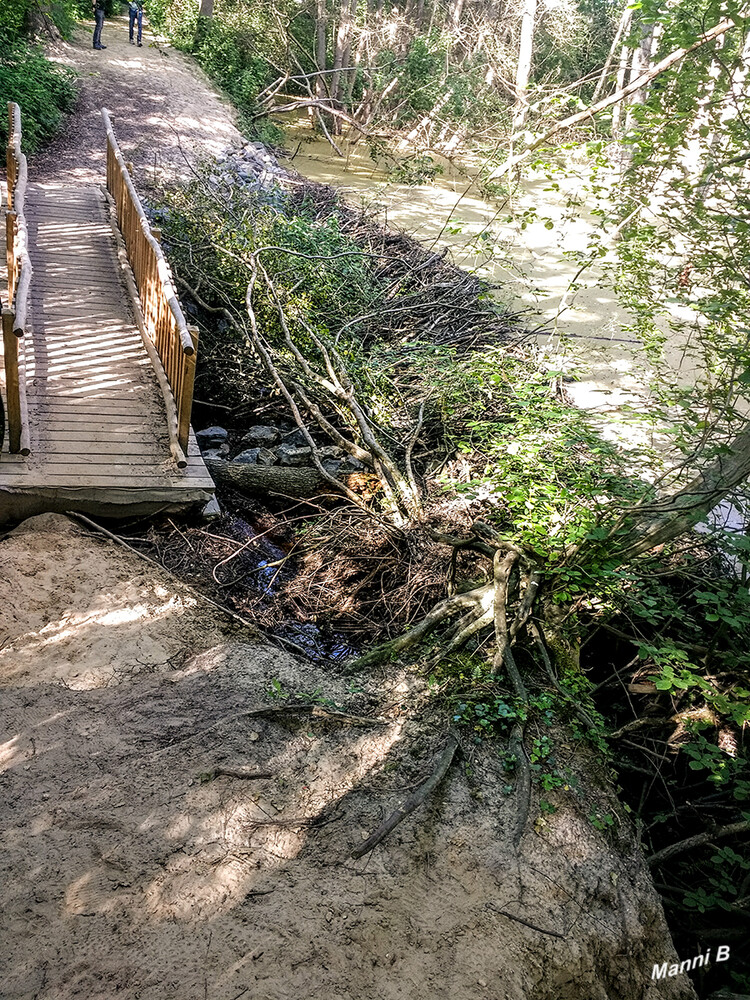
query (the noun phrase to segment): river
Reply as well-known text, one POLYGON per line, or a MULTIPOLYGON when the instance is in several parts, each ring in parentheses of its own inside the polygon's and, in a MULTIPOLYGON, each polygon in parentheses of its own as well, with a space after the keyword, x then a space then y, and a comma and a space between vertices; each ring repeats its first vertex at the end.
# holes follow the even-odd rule
MULTIPOLYGON (((618 303, 616 294, 601 270, 590 269, 576 279, 579 263, 570 256, 599 238, 591 197, 585 190, 589 166, 583 160, 556 174, 551 182, 543 173, 528 172, 522 187, 513 194, 512 208, 483 195, 474 179, 483 164, 475 158, 449 160, 433 156, 443 170, 431 182, 416 186, 394 182, 372 158, 364 141, 337 140, 344 155, 340 158, 325 140, 315 137, 304 119, 289 129, 288 147, 293 153, 293 166, 305 177, 330 184, 391 227, 405 230, 430 245, 450 247, 455 262, 500 285, 497 295, 513 309, 527 308, 529 329, 543 328, 533 336, 540 354, 553 366, 576 374, 566 386, 574 403, 599 417, 605 434, 640 444, 651 443, 630 419, 622 419, 626 410, 647 411, 655 373, 640 344, 629 329, 632 319, 618 303), (569 287, 576 280, 580 286, 574 293, 569 287)), ((688 380, 693 369, 684 341, 671 340, 667 349, 667 364, 681 379, 688 380)))

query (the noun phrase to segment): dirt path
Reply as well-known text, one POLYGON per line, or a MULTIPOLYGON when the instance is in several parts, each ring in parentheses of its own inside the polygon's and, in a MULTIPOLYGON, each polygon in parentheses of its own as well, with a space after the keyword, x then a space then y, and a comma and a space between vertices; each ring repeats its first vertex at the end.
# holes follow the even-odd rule
POLYGON ((204 155, 215 155, 242 144, 242 137, 235 126, 235 111, 215 90, 202 72, 187 56, 155 39, 146 24, 141 48, 129 44, 127 17, 107 18, 102 36, 107 50, 92 49, 93 24, 79 27, 71 43, 58 43, 52 57, 79 73, 80 95, 74 116, 54 142, 30 164, 32 180, 71 183, 103 183, 105 172, 105 133, 99 109, 106 107, 113 113, 118 139, 127 158, 148 173, 147 180, 186 175, 189 171, 186 159, 192 162, 204 155))

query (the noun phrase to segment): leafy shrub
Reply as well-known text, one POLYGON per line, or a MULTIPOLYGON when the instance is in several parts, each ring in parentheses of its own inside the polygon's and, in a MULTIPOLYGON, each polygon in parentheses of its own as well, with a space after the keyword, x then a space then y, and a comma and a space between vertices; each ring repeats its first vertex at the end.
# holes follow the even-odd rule
MULTIPOLYGON (((91 16, 91 0, 46 0, 39 2, 32 0, 14 0, 14 2, 0 5, 0 38, 16 39, 29 32, 42 20, 46 19, 57 27, 64 38, 69 38, 78 19, 91 16)), ((119 5, 116 0, 110 0, 111 3, 119 5)))
MULTIPOLYGON (((0 105, 5 108, 10 100, 20 104, 22 113, 23 147, 27 153, 34 153, 59 129, 64 114, 72 110, 76 96, 71 71, 51 63, 45 58, 40 50, 20 40, 0 35, 0 105)), ((7 143, 8 136, 7 115, 0 115, 0 142, 7 143)))
POLYGON ((248 7, 218 0, 212 18, 200 18, 197 3, 188 9, 178 0, 150 0, 149 14, 152 25, 167 36, 175 46, 193 54, 206 73, 226 92, 243 116, 243 125, 246 131, 268 141, 279 141, 279 129, 267 131, 262 137, 250 118, 257 108, 256 100, 259 93, 276 74, 268 60, 278 63, 284 58, 275 41, 275 34, 269 18, 272 9, 259 5, 248 7))

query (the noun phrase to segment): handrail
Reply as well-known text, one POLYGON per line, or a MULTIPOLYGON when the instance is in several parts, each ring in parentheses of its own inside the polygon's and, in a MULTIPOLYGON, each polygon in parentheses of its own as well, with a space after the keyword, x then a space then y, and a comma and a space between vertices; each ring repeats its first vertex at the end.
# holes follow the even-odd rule
POLYGON ((2 327, 10 453, 30 454, 30 438, 26 392, 24 337, 28 322, 28 307, 33 270, 29 254, 29 241, 25 210, 25 203, 28 174, 27 160, 21 149, 22 132, 20 107, 15 102, 8 102, 9 135, 6 153, 7 177, 6 246, 8 280, 8 308, 2 312, 2 327))
POLYGON ((172 454, 180 467, 185 467, 190 427, 198 333, 197 327, 188 327, 177 297, 163 252, 152 231, 118 145, 110 115, 107 109, 101 109, 107 135, 107 187, 115 204, 118 225, 122 234, 137 288, 146 333, 155 348, 162 365, 172 397, 166 391, 167 418, 172 454))

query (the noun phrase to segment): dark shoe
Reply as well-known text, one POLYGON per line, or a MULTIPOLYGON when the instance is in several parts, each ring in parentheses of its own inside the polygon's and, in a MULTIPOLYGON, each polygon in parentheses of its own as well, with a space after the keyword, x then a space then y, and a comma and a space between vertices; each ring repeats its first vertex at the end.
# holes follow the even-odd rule
POLYGON ((140 41, 137 43, 138 47, 142 47, 142 43, 140 41))
POLYGON ((100 45, 102 44, 93 47, 98 50, 103 50, 107 48, 107 46, 105 45, 100 45))
POLYGON ((135 44, 133 38, 130 38, 129 41, 131 45, 135 44))

